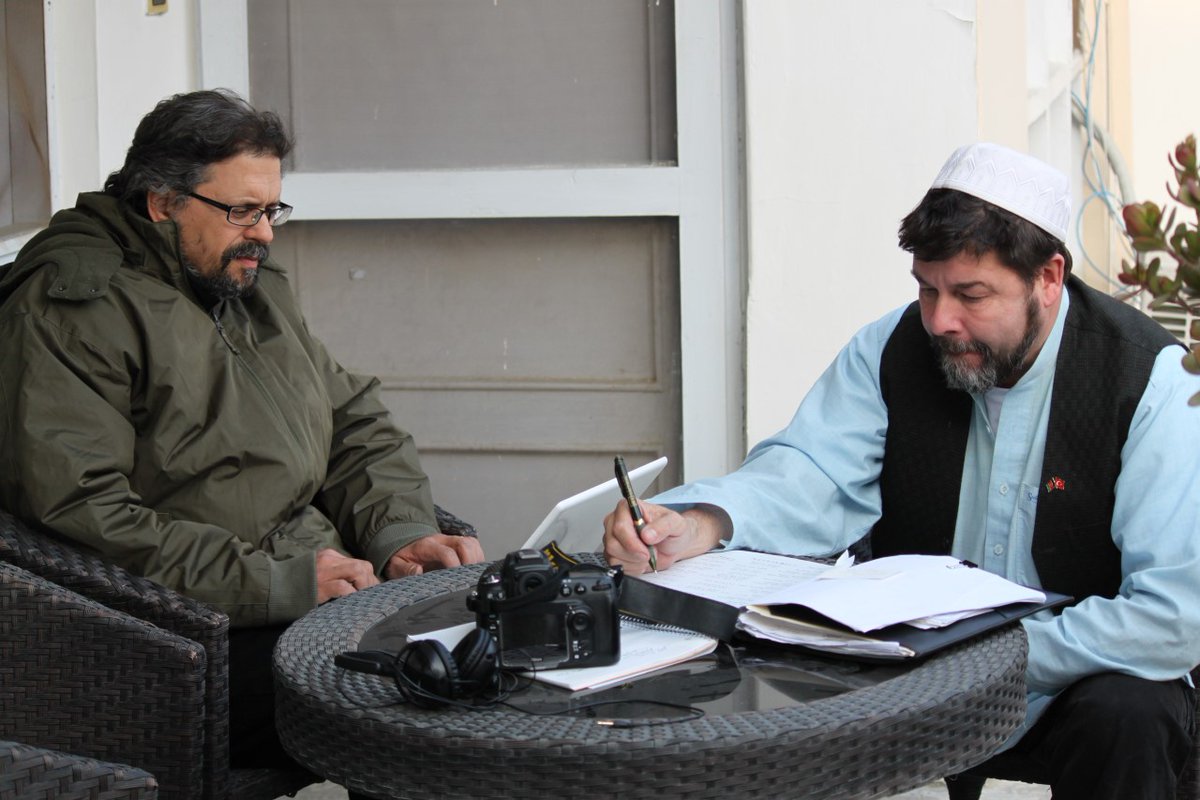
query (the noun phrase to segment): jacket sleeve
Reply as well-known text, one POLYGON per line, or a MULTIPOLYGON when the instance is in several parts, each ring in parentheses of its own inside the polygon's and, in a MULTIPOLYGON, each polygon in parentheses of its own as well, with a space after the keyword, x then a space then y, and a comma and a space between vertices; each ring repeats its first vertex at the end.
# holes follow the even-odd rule
POLYGON ((332 403, 333 429, 326 479, 313 503, 333 522, 352 553, 371 561, 380 576, 388 560, 399 548, 438 531, 429 480, 421 468, 413 436, 396 426, 382 401, 379 380, 358 375, 343 369, 307 330, 310 350, 324 377, 332 403))
POLYGON ((174 518, 147 506, 129 484, 135 456, 136 431, 130 407, 131 385, 137 366, 117 360, 96 343, 85 341, 36 314, 18 313, 0 322, 0 465, 0 500, 19 516, 36 521, 143 576, 223 610, 237 627, 291 621, 316 606, 315 558, 311 555, 277 559, 229 530, 196 521, 174 518))

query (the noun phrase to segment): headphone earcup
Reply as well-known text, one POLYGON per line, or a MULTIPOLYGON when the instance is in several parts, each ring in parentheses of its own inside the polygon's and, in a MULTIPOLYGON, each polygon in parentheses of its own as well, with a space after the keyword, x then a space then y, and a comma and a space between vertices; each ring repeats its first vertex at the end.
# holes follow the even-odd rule
POLYGON ((405 646, 398 659, 400 677, 408 684, 408 699, 416 705, 426 708, 437 708, 446 704, 441 698, 448 700, 455 699, 459 676, 457 664, 453 656, 441 642, 430 639, 417 641, 405 646))
POLYGON ((451 655, 456 665, 459 678, 462 682, 460 689, 463 694, 477 694, 491 685, 495 680, 498 657, 498 649, 494 638, 489 631, 481 628, 474 628, 456 645, 451 655))

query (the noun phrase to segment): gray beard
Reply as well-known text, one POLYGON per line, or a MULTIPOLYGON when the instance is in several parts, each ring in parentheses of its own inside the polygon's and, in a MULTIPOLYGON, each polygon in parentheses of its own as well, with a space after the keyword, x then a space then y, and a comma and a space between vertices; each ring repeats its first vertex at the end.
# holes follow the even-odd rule
POLYGON ((182 264, 196 293, 205 301, 211 304, 244 296, 252 292, 258 280, 258 269, 247 272, 245 281, 237 281, 229 271, 229 265, 234 258, 247 256, 258 259, 260 266, 269 254, 269 248, 265 245, 245 242, 228 249, 223 253, 219 270, 214 275, 205 275, 186 257, 182 257, 182 264))
POLYGON ((935 336, 930 339, 949 388, 977 394, 985 393, 1002 383, 1010 385, 1025 371, 1025 363, 1038 336, 1037 315, 1036 305, 1031 298, 1027 306, 1026 329, 1022 339, 1010 350, 998 353, 986 344, 976 341, 957 341, 935 336), (982 356, 982 363, 977 367, 968 367, 951 356, 975 351, 982 356))

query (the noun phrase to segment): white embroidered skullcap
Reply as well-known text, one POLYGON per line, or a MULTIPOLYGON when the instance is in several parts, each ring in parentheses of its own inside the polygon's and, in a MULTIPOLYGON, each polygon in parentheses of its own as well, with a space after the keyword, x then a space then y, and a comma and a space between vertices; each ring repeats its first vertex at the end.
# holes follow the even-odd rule
POLYGON ((941 169, 931 187, 953 189, 975 196, 1007 210, 1031 222, 1065 243, 1071 212, 1070 185, 1066 174, 1031 156, 993 143, 977 143, 958 148, 941 169))

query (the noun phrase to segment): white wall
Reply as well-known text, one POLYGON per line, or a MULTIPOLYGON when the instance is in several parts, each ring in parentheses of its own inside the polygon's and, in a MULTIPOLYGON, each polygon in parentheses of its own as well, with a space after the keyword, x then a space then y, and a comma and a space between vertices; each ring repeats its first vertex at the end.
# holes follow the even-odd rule
POLYGON ((1131 125, 1133 144, 1126 156, 1137 196, 1129 201, 1151 200, 1162 205, 1168 201, 1165 184, 1174 178, 1166 157, 1189 132, 1200 136, 1200 91, 1196 78, 1196 35, 1200 28, 1200 4, 1194 0, 1155 0, 1155 2, 1131 2, 1129 10, 1129 45, 1131 81, 1131 125))
POLYGON ((899 220, 918 203, 942 163, 955 147, 978 137, 974 2, 837 0, 797 3, 790 0, 747 0, 744 7, 748 246, 749 271, 747 337, 747 441, 751 444, 785 425, 804 393, 855 330, 884 312, 915 297, 909 259, 895 244, 899 220))
POLYGON ((173 93, 197 89, 195 0, 170 0, 167 13, 148 16, 146 0, 72 0, 72 2, 46 2, 49 126, 55 144, 50 147, 56 168, 52 168, 52 203, 55 210, 73 205, 78 192, 98 190, 110 172, 120 166, 138 121, 161 99, 173 93))

